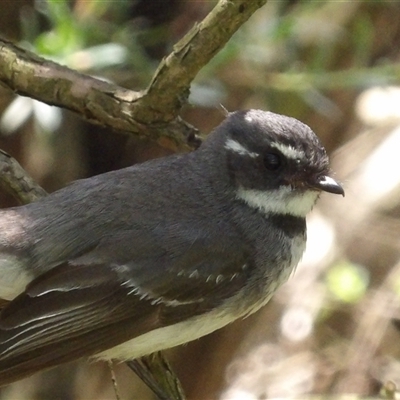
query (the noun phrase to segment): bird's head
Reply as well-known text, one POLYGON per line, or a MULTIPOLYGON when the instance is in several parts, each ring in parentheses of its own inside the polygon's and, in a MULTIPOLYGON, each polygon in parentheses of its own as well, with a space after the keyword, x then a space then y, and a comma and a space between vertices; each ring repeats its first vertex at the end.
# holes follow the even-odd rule
POLYGON ((324 191, 329 193, 345 195, 341 185, 332 178, 327 154, 316 135, 308 126, 293 118, 259 110, 249 110, 230 113, 226 119, 214 132, 210 145, 214 144, 219 147, 223 147, 228 165, 227 170, 237 196, 251 206, 268 213, 288 214, 303 217, 311 210, 320 193, 324 191))

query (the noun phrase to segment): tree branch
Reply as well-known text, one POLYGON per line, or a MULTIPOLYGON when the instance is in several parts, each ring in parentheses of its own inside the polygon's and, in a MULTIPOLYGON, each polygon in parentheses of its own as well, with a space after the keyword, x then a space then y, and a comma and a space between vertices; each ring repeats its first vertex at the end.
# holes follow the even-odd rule
POLYGON ((19 48, 7 40, 0 39, 0 83, 17 93, 57 106, 71 110, 79 114, 90 122, 139 135, 149 137, 164 146, 177 151, 196 147, 199 142, 196 136, 197 130, 178 117, 181 108, 187 101, 190 85, 200 69, 208 63, 238 29, 258 9, 268 0, 221 0, 200 24, 195 25, 175 46, 172 53, 162 60, 147 90, 139 92, 126 89, 77 72, 66 67, 44 59, 28 51, 19 48))
POLYGON ((37 184, 24 170, 17 161, 8 154, 2 150, 0 150, 0 185, 16 199, 20 204, 26 204, 37 200, 47 195, 46 191, 37 184))
POLYGON ((68 109, 77 113, 90 122, 127 132, 149 137, 164 146, 176 151, 195 147, 197 130, 178 117, 168 123, 158 122, 150 122, 146 125, 133 118, 132 113, 136 106, 141 104, 140 98, 144 95, 140 92, 132 91, 104 81, 80 73, 51 61, 42 58, 29 51, 21 49, 5 39, 0 39, 0 83, 9 88, 18 94, 30 97, 48 104, 68 109))
POLYGON ((205 17, 203 21, 193 27, 174 47, 173 52, 162 60, 145 94, 141 99, 141 106, 144 110, 137 108, 141 114, 140 120, 150 122, 156 120, 168 121, 173 119, 187 99, 191 83, 201 68, 209 62, 218 51, 222 49, 232 36, 250 17, 256 10, 265 4, 268 0, 220 0, 213 10, 205 17))

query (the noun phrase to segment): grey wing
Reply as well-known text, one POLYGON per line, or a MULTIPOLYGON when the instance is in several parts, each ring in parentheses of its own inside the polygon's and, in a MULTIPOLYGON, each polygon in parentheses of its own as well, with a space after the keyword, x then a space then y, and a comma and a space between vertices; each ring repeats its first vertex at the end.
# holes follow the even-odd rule
POLYGON ((0 314, 0 386, 47 368, 85 356, 93 355, 157 328, 170 325, 209 311, 217 307, 243 287, 247 280, 247 270, 242 268, 247 261, 245 256, 238 251, 229 255, 216 246, 210 246, 201 256, 197 247, 193 244, 181 257, 160 259, 157 251, 150 253, 142 263, 138 260, 127 264, 95 263, 64 263, 41 275, 29 284, 25 291, 5 307, 0 314))
POLYGON ((126 327, 129 318, 135 318, 135 329, 131 325, 129 334, 139 335, 144 331, 153 329, 154 323, 147 324, 146 317, 152 318, 147 302, 137 302, 134 296, 129 297, 121 288, 112 271, 104 265, 78 266, 61 265, 33 281, 26 290, 3 309, 0 315, 0 384, 4 385, 49 367, 95 353, 105 346, 110 347, 123 341, 128 334, 126 327), (101 274, 101 279, 92 280, 88 275, 101 274))

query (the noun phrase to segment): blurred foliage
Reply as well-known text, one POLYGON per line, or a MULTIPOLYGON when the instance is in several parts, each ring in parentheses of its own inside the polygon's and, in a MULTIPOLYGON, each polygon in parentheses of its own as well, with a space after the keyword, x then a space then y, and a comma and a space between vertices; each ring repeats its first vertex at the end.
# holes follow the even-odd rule
POLYGON ((368 275, 365 268, 351 263, 342 261, 332 266, 327 273, 327 287, 336 297, 338 299, 344 302, 354 303, 362 299, 366 292, 368 285, 368 275))
MULTIPOLYGON (((394 399, 400 382, 400 356, 398 322, 400 315, 400 172, 394 160, 398 143, 389 141, 400 127, 399 88, 400 78, 400 2, 386 1, 272 0, 251 18, 216 57, 201 71, 192 87, 190 102, 181 115, 204 131, 210 131, 223 117, 218 104, 230 110, 253 107, 266 109, 294 116, 309 124, 318 134, 332 157, 332 168, 346 187, 346 197, 342 199, 323 197, 314 212, 330 235, 325 236, 318 218, 309 218, 309 231, 317 228, 317 235, 310 235, 309 250, 295 274, 265 309, 245 320, 172 352, 173 360, 190 399, 260 399, 268 397, 302 397, 306 394, 334 395, 351 393, 378 397, 381 388, 389 387, 394 399), (381 193, 377 188, 383 179, 390 181, 390 190, 381 193), (371 163, 384 143, 390 143, 378 162, 371 163)), ((160 60, 196 21, 202 20, 215 1, 153 0, 100 1, 96 0, 38 0, 34 2, 3 2, 0 17, 0 30, 37 52, 76 69, 136 90, 146 88, 160 60)), ((40 110, 27 101, 18 103, 12 114, 3 111, 10 107, 11 96, 0 96, 0 110, 16 134, 1 138, 0 147, 14 154, 47 190, 53 190, 76 178, 102 172, 168 153, 153 144, 86 125, 66 111, 59 118, 61 125, 46 125, 43 113, 52 113, 49 109, 40 110), (55 135, 37 135, 42 130, 54 130, 55 135)), ((80 364, 30 378, 29 385, 17 384, 1 392, 1 399, 115 398, 104 366, 80 364)), ((123 398, 150 399, 149 395, 123 366, 117 366, 117 375, 123 398)))
POLYGON ((22 20, 24 34, 22 38, 24 44, 28 44, 36 53, 54 59, 75 69, 96 71, 112 66, 123 66, 126 62, 127 55, 134 55, 130 61, 130 67, 139 67, 138 71, 145 71, 150 61, 146 56, 141 45, 137 42, 138 36, 135 30, 129 28, 129 21, 121 24, 130 2, 125 1, 111 2, 93 1, 76 3, 74 8, 71 7, 71 2, 67 0, 50 0, 37 2, 34 10, 30 10, 29 17, 22 20))

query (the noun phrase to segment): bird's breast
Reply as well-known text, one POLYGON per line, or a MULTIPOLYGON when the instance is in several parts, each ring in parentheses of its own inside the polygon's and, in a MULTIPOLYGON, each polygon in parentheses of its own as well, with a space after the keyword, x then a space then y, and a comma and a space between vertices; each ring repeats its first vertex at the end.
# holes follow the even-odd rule
POLYGON ((305 230, 300 230, 294 235, 276 235, 276 240, 273 245, 275 252, 271 251, 271 242, 267 240, 261 243, 260 247, 265 246, 259 250, 259 255, 251 278, 241 294, 242 299, 240 303, 243 304, 242 312, 245 317, 257 311, 268 302, 279 287, 288 280, 301 259, 305 249, 306 243, 306 235, 305 230))

